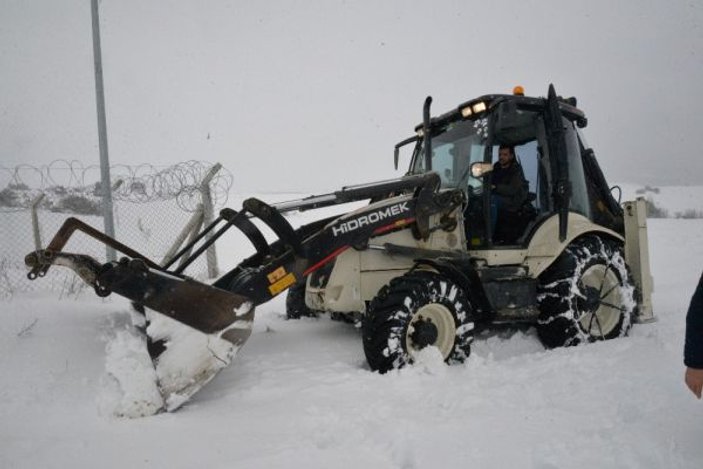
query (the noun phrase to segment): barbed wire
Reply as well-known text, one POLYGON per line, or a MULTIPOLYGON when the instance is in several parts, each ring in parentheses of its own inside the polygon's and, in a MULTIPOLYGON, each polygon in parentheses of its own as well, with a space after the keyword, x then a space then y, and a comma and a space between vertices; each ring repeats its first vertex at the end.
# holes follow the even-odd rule
MULTIPOLYGON (((214 165, 210 163, 193 160, 166 167, 159 167, 149 164, 142 164, 137 166, 115 165, 110 167, 113 200, 137 203, 145 203, 157 201, 175 200, 181 209, 193 212, 201 201, 201 185, 214 165)), ((2 211, 27 209, 37 194, 49 191, 68 191, 72 195, 80 195, 93 198, 101 195, 101 175, 99 165, 86 165, 76 160, 55 160, 46 165, 38 166, 26 164, 18 165, 12 168, 0 166, 0 197, 9 190, 24 191, 23 197, 14 197, 12 207, 0 207, 2 211)), ((233 180, 231 173, 222 166, 210 181, 209 186, 214 208, 225 206, 233 180)))

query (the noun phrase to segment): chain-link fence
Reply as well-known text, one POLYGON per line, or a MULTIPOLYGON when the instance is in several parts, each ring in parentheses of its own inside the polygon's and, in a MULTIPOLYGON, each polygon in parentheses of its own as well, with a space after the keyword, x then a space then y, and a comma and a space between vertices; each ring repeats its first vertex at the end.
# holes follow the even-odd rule
MULTIPOLYGON (((17 292, 51 290, 60 296, 79 295, 86 285, 68 269, 53 267, 43 279, 32 282, 26 278, 27 270, 24 264, 24 256, 33 250, 45 247, 67 217, 76 217, 103 232, 103 226, 100 170, 98 166, 85 166, 75 161, 57 161, 45 166, 22 165, 12 168, 0 167, 0 283, 0 298, 8 298, 17 292)), ((220 166, 192 161, 164 168, 158 168, 150 165, 130 166, 119 165, 111 168, 113 208, 116 239, 158 263, 174 252, 177 235, 187 238, 188 234, 184 229, 189 223, 198 226, 225 204, 232 182, 231 174, 220 166)), ((106 260, 105 245, 81 233, 75 233, 63 251, 91 255, 101 262, 106 260)), ((213 252, 209 257, 204 255, 186 269, 186 274, 198 278, 213 277, 213 252)))

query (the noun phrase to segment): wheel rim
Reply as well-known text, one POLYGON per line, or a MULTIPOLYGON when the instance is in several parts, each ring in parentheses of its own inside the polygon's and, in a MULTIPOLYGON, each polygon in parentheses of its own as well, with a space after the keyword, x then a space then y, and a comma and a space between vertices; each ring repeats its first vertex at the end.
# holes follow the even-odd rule
POLYGON ((615 271, 609 266, 600 264, 589 267, 581 276, 579 288, 580 295, 577 301, 577 308, 580 313, 578 320, 583 331, 593 337, 603 339, 611 333, 617 326, 625 310, 621 288, 621 282, 615 271))
POLYGON ((406 333, 406 341, 408 353, 412 356, 427 346, 432 345, 437 347, 446 361, 454 347, 456 332, 456 327, 454 317, 451 311, 446 306, 436 303, 432 303, 423 306, 416 311, 411 320, 406 333), (434 327, 436 334, 436 339, 426 344, 426 339, 434 335, 428 328, 434 327), (421 336, 424 340, 419 340, 421 336))

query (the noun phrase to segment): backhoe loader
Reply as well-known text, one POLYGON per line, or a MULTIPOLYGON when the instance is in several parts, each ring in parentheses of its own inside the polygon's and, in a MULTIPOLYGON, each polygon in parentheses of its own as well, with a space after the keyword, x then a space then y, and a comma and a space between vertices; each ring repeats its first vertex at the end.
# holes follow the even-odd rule
POLYGON ((422 123, 415 128, 415 134, 396 145, 395 164, 398 168, 400 150, 412 153, 407 173, 401 178, 347 187, 335 192, 271 205, 256 198, 246 199, 240 211, 227 208, 164 267, 73 217, 67 220, 46 248, 26 255, 30 280, 44 275, 52 264, 72 269, 102 297, 114 292, 129 299, 146 317, 145 339, 167 412, 178 408, 228 364, 251 333, 255 307, 288 290, 288 316, 327 313, 360 319, 363 347, 370 369, 381 373, 411 364, 420 350, 435 346, 449 364, 467 359, 476 329, 501 324, 530 324, 546 347, 566 346, 625 336, 633 323, 653 320, 644 200, 620 203, 614 198, 592 151, 580 133, 588 121, 573 98, 561 98, 550 84, 547 97, 529 97, 520 92, 479 96, 439 116, 431 117, 431 97, 425 101, 422 123), (254 247, 255 253, 210 285, 183 275, 184 269, 232 226, 242 231, 254 247), (490 179, 500 146, 513 148, 523 176, 525 203, 511 213, 493 210, 496 194, 490 179), (111 246, 124 255, 117 261, 102 264, 89 256, 61 251, 76 229, 111 246), (284 213, 316 209, 357 201, 368 202, 343 216, 324 218, 293 229, 284 213), (252 219, 269 227, 277 239, 270 243, 252 219))

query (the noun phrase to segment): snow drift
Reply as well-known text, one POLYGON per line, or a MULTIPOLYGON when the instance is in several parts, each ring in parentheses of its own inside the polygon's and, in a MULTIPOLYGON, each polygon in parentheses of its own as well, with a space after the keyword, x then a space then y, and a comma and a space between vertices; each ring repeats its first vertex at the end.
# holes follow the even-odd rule
MULTIPOLYGON (((3 377, 0 398, 0 467, 195 467, 412 467, 643 468, 699 468, 703 463, 703 403, 695 400, 683 384, 682 350, 686 308, 703 266, 703 219, 651 219, 649 237, 655 288, 653 300, 657 323, 634 326, 628 338, 564 349, 544 350, 532 330, 499 330, 476 337, 470 359, 463 365, 447 367, 430 347, 421 354, 416 365, 384 375, 370 372, 365 362, 359 331, 350 325, 323 318, 285 321, 283 296, 258 308, 252 337, 232 364, 178 412, 139 419, 120 417, 149 410, 154 391, 140 385, 150 380, 132 379, 133 388, 120 388, 112 377, 138 368, 140 358, 133 348, 129 304, 117 297, 57 301, 53 295, 18 296, 0 304, 0 371, 3 377)), ((228 264, 237 264, 227 253, 238 251, 233 246, 219 246, 220 257, 228 264)))

